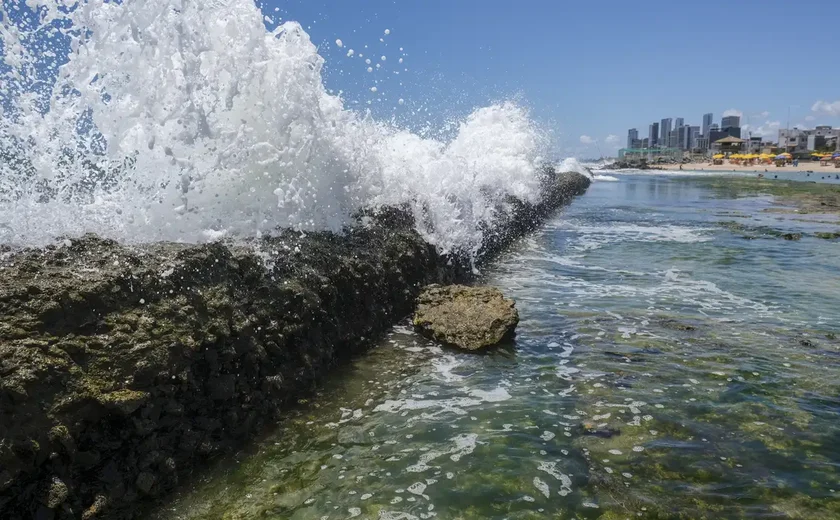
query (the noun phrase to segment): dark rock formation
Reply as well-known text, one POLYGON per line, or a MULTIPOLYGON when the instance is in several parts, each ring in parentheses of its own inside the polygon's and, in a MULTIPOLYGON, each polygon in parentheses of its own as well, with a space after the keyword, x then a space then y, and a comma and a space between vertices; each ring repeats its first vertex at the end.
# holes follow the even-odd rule
MULTIPOLYGON (((41 249, 0 252, 0 518, 12 520, 36 518, 129 518, 138 516, 137 500, 167 493, 189 471, 220 450, 235 449, 266 424, 274 423, 286 404, 310 390, 329 369, 370 346, 394 323, 411 313, 421 288, 431 283, 450 283, 471 277, 471 265, 461 259, 442 256, 414 230, 412 219, 398 210, 386 209, 366 214, 368 223, 340 234, 281 232, 277 236, 244 243, 183 244, 159 243, 134 248, 92 236, 41 249)), ((586 189, 590 180, 579 174, 547 175, 543 204, 510 204, 488 242, 496 245, 482 252, 479 261, 486 261, 507 242, 537 226, 552 210, 586 189)))
POLYGON ((612 170, 632 169, 647 170, 662 170, 663 168, 654 165, 659 164, 665 164, 665 161, 655 161, 651 163, 644 158, 639 159, 633 158, 635 159, 621 159, 609 165, 605 166, 605 169, 612 170))
POLYGON ((417 300, 417 306, 413 320, 413 324, 420 333, 436 341, 472 351, 496 345, 505 338, 512 335, 520 319, 513 300, 506 299, 498 289, 491 287, 471 287, 460 285, 441 286, 437 285, 430 285, 423 290, 417 300))

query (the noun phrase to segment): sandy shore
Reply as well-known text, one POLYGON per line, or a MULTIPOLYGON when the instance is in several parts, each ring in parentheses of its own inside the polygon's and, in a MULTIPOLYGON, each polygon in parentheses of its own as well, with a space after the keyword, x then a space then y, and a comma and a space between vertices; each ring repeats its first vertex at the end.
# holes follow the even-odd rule
MULTIPOLYGON (((825 166, 821 166, 819 162, 800 162, 798 166, 788 165, 780 167, 765 164, 744 166, 726 163, 722 165, 714 165, 710 163, 688 163, 682 165, 682 170, 695 171, 704 171, 753 172, 762 173, 766 171, 769 173, 806 172, 829 174, 836 174, 840 175, 840 169, 833 165, 825 166)), ((668 170, 680 170, 680 164, 669 164, 667 165, 656 165, 661 168, 668 170)))

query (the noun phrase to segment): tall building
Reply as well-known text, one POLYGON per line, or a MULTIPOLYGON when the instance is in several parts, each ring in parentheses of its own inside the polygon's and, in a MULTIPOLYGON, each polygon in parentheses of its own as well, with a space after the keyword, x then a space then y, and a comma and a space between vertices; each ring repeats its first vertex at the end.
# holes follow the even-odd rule
POLYGON ((721 123, 721 130, 725 130, 728 128, 740 128, 740 116, 727 116, 722 118, 721 123))
POLYGON ((657 145, 659 136, 659 123, 655 122, 649 125, 649 135, 650 147, 654 147, 657 145))
POLYGON ((684 118, 676 118, 674 127, 675 129, 680 127, 684 126, 684 118))
POLYGON ((701 136, 700 126, 689 126, 689 141, 687 149, 689 150, 693 150, 699 147, 698 145, 698 141, 701 136))
POLYGON ((712 124, 713 118, 713 113, 708 113, 703 115, 702 132, 702 136, 708 137, 709 133, 712 124))
POLYGON ((671 148, 676 148, 678 145, 678 131, 677 129, 673 129, 669 132, 668 147, 671 148))
POLYGON ((718 140, 727 137, 734 137, 741 138, 741 127, 730 127, 719 129, 716 128, 716 125, 712 125, 710 129, 709 140, 710 146, 714 144, 718 140))
POLYGON ((683 150, 688 150, 690 146, 690 127, 688 126, 682 125, 676 128, 677 136, 677 147, 683 150))
POLYGON ((671 127, 672 121, 669 117, 661 120, 659 129, 660 133, 659 141, 661 146, 668 147, 669 145, 669 139, 670 133, 672 129, 671 127))
POLYGON ((634 142, 638 140, 638 130, 635 128, 633 128, 628 130, 627 144, 627 148, 633 148, 634 142))

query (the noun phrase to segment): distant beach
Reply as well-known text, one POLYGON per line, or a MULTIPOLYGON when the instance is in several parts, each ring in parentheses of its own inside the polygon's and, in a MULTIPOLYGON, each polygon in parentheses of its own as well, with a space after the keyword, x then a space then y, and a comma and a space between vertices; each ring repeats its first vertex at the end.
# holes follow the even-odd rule
POLYGON ((824 175, 840 175, 840 168, 835 167, 833 164, 826 166, 821 166, 819 162, 800 162, 797 167, 791 164, 782 167, 778 167, 773 164, 740 165, 730 164, 714 165, 708 162, 695 162, 697 163, 673 164, 655 165, 659 168, 666 170, 679 170, 682 165, 682 170, 695 171, 710 171, 756 173, 806 173, 810 172, 817 173, 824 175))

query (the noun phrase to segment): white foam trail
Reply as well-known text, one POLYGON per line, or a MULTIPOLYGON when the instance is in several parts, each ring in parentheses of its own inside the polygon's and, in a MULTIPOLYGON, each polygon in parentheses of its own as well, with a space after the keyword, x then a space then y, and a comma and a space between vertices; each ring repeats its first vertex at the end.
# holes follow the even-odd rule
POLYGON ((471 432, 471 434, 462 434, 450 439, 453 442, 454 446, 445 451, 432 450, 422 454, 416 464, 406 467, 406 472, 413 473, 423 472, 433 468, 429 463, 442 456, 448 455, 452 461, 457 462, 464 456, 472 454, 476 447, 478 435, 471 432))
POLYGON ((661 225, 657 226, 634 224, 588 225, 578 225, 568 222, 568 226, 578 232, 580 236, 572 247, 579 251, 589 251, 600 248, 606 245, 614 245, 621 242, 669 242, 688 243, 705 242, 713 239, 709 233, 713 228, 692 228, 675 225, 661 225))
POLYGON ((25 7, 41 9, 41 22, 29 26, 2 11, 0 28, 8 103, 0 103, 5 115, 0 122, 0 145, 32 160, 31 169, 22 169, 17 161, 0 161, 0 195, 0 225, 0 242, 40 245, 64 234, 77 235, 89 231, 126 241, 170 240, 201 241, 226 236, 255 236, 283 225, 301 229, 341 229, 353 211, 370 204, 409 203, 424 236, 445 251, 456 249, 475 251, 480 247, 480 223, 493 219, 495 204, 508 194, 533 202, 538 195, 537 166, 544 141, 524 109, 510 102, 478 109, 459 124, 457 135, 449 142, 426 139, 345 108, 342 99, 327 92, 321 78, 323 60, 301 26, 291 21, 267 32, 262 14, 252 0, 110 2, 94 0, 72 4, 55 0, 27 0, 25 7), (54 52, 60 65, 55 84, 37 92, 31 83, 46 52, 26 45, 33 34, 53 34, 47 52, 54 52), (104 171, 96 173, 82 160, 65 160, 76 155, 104 171), (69 38, 72 51, 54 42, 69 38))
POLYGON ((607 175, 595 174, 593 178, 597 181, 618 182, 619 180, 618 178, 613 176, 607 175))

